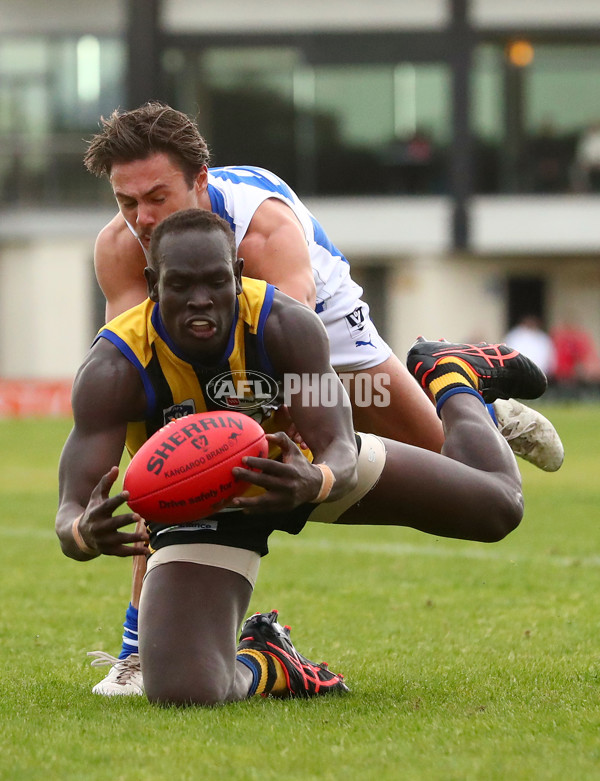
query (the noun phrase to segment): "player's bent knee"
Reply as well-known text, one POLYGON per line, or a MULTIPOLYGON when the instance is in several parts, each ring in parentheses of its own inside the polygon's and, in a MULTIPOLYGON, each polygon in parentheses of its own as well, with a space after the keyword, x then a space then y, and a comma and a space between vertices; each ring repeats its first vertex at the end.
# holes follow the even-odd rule
POLYGON ((159 681, 145 681, 146 694, 150 703, 163 706, 213 706, 225 703, 229 698, 230 684, 226 682, 208 678, 204 680, 169 680, 169 671, 165 671, 165 677, 159 681))
MULTIPOLYGON (((225 651, 209 647, 202 648, 183 632, 180 644, 161 644, 159 637, 152 641, 142 635, 140 645, 140 656, 145 689, 148 700, 153 704, 184 706, 190 705, 203 706, 213 706, 232 700, 232 692, 235 681, 234 669, 228 662, 225 651)), ((231 652, 232 657, 234 653, 233 646, 231 652)))
POLYGON ((489 513, 486 513, 486 536, 480 540, 486 542, 497 542, 503 539, 518 527, 523 517, 524 509, 523 495, 519 489, 515 488, 514 490, 508 489, 503 489, 500 496, 492 503, 490 504, 489 513))

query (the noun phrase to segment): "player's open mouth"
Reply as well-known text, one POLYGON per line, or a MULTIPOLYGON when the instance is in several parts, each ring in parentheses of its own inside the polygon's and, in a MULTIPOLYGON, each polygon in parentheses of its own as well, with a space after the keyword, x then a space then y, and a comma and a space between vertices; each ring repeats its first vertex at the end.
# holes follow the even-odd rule
POLYGON ((186 325, 189 331, 197 338, 211 338, 216 332, 216 325, 212 321, 201 318, 195 318, 187 321, 186 325))

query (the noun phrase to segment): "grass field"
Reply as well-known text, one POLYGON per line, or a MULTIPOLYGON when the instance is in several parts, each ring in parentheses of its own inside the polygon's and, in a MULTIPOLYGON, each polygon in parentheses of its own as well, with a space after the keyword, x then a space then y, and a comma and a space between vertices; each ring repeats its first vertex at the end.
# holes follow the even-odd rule
POLYGON ((253 611, 278 608, 301 652, 344 673, 353 693, 345 697, 292 702, 255 699, 216 709, 158 709, 141 698, 98 698, 89 689, 101 676, 87 665, 86 650, 119 651, 121 622, 130 593, 130 562, 103 558, 84 565, 63 558, 53 532, 58 454, 69 428, 68 421, 0 421, 0 492, 2 541, 0 633, 0 779, 92 780, 281 779, 414 779, 426 781, 597 779, 600 773, 600 407, 545 407, 563 436, 568 457, 561 472, 548 476, 523 463, 527 515, 520 527, 502 543, 487 545, 440 539, 405 529, 308 527, 299 538, 274 535, 251 606, 253 611))

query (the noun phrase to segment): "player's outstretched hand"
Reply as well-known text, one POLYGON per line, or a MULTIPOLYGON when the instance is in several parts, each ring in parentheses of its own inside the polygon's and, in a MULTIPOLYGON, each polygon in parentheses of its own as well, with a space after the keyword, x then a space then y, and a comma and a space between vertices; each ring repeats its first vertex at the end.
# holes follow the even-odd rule
POLYGON ((103 476, 92 492, 87 506, 79 521, 78 528, 83 541, 89 548, 102 554, 122 557, 144 555, 147 551, 145 546, 148 541, 148 534, 143 526, 133 532, 120 532, 119 528, 132 524, 137 524, 141 519, 139 514, 130 512, 114 516, 113 512, 129 499, 129 492, 123 491, 111 497, 110 491, 120 473, 116 466, 103 476))
POLYGON ((232 471, 236 480, 242 480, 266 489, 265 493, 250 497, 238 497, 232 500, 230 506, 250 512, 288 512, 301 504, 313 501, 319 492, 322 481, 322 472, 307 460, 298 447, 284 432, 266 435, 269 442, 281 448, 281 461, 247 456, 243 460, 244 467, 234 467, 232 471))

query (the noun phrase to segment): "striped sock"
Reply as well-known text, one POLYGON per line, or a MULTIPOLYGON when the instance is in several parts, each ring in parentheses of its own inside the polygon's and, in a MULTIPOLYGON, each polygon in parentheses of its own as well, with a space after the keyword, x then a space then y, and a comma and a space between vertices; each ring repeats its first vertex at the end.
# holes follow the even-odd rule
MULTIPOLYGON (((256 660, 245 654, 238 653, 235 658, 252 672, 253 679, 248 692, 248 697, 252 696, 257 693, 257 690, 261 682, 262 672, 260 663, 256 660)), ((264 685, 263 690, 264 692, 264 685)))
POLYGON ((122 648, 118 658, 123 660, 134 653, 139 653, 138 638, 138 609, 129 603, 126 613, 124 625, 124 632, 122 638, 122 648))
POLYGON ((479 385, 479 379, 472 367, 466 361, 454 356, 449 356, 438 360, 433 369, 428 372, 425 379, 429 390, 436 403, 436 409, 439 416, 442 406, 446 400, 457 393, 468 393, 475 396, 484 404, 483 399, 478 391, 479 385))
POLYGON ((247 648, 237 652, 237 659, 253 672, 253 680, 248 693, 248 697, 257 694, 265 696, 269 694, 281 695, 289 690, 286 676, 282 664, 272 656, 252 649, 247 648))
POLYGON ((290 688, 284 666, 276 657, 270 657, 276 673, 275 681, 270 685, 269 694, 281 696, 290 690, 290 688))

